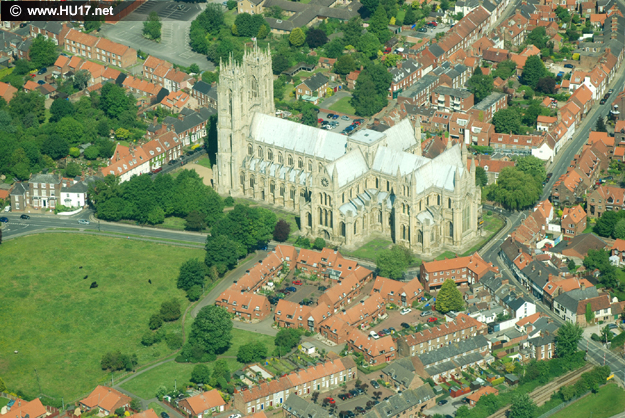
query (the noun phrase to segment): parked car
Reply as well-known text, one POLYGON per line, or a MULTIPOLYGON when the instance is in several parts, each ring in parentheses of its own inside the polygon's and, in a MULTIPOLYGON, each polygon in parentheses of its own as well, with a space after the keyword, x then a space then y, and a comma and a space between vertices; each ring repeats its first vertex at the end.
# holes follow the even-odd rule
POLYGON ((41 68, 37 73, 39 75, 45 74, 47 72, 47 68, 43 67, 45 68, 41 68))
POLYGON ((421 27, 417 29, 417 31, 423 33, 427 33, 427 28, 423 27, 421 27))
POLYGON ((361 122, 357 120, 356 120, 352 122, 352 125, 355 125, 360 126, 361 124, 361 122))
POLYGON ((400 325, 401 327, 405 329, 409 329, 410 327, 411 326, 407 323, 403 322, 400 325))
POLYGON ((427 24, 433 27, 437 27, 438 25, 438 23, 434 21, 430 22, 427 24))
POLYGON ((164 418, 169 418, 169 415, 164 411, 162 412, 161 413, 161 417, 164 418))
POLYGON ((347 394, 340 394, 338 395, 339 399, 344 400, 348 399, 348 398, 347 394))
POLYGON ((22 219, 30 219, 30 216, 25 214, 23 214, 19 217, 22 219))
POLYGON ((299 280, 294 280, 292 283, 292 284, 297 285, 302 285, 302 282, 299 280))
POLYGON ((380 336, 374 331, 370 331, 370 334, 369 335, 376 340, 380 338, 380 336))
POLYGON ((354 418, 355 416, 354 412, 347 410, 349 411, 343 411, 343 414, 345 418, 354 418))
POLYGON ((269 300, 270 304, 277 304, 280 299, 278 297, 274 296, 270 296, 269 298, 268 296, 268 302, 269 300))
POLYGON ((407 308, 403 308, 400 312, 401 315, 405 315, 413 311, 411 310, 413 309, 407 308))
POLYGON ((286 290, 283 294, 285 295, 283 296, 287 296, 291 294, 291 292, 287 291, 286 290))
POLYGON ((391 333, 395 333, 396 331, 397 330, 393 327, 389 327, 389 329, 391 333))
POLYGON ((291 286, 292 287, 288 287, 287 286, 286 291, 294 293, 298 290, 296 288, 291 286))
POLYGON ((357 387, 356 386, 354 390, 358 392, 357 393, 360 395, 365 393, 364 392, 361 388, 357 387))
POLYGON ((329 397, 324 400, 328 401, 328 403, 333 404, 337 403, 336 402, 332 397, 329 397))
POLYGON ((319 286, 318 289, 318 290, 323 292, 327 290, 327 287, 323 286, 319 286))
POLYGON ((318 119, 318 123, 322 123, 322 124, 327 121, 323 120, 325 119, 320 118, 318 119))
POLYGON ((439 407, 440 406, 444 405, 448 403, 448 400, 444 399, 438 402, 439 407))
POLYGON ((330 113, 327 115, 327 119, 331 119, 336 115, 331 113, 330 113))
POLYGON ((45 83, 45 81, 43 80, 39 80, 36 82, 40 85, 44 85, 45 83))
POLYGON ((359 395, 359 392, 355 389, 353 389, 348 392, 350 393, 355 397, 359 395))
POLYGON ((608 91, 608 95, 610 95, 615 91, 613 89, 609 89, 608 91))
POLYGON ((229 418, 240 418, 243 416, 240 414, 233 414, 228 417, 229 418))
POLYGON ((428 318, 427 322, 430 323, 438 321, 438 318, 433 317, 429 317, 431 318, 428 318))
POLYGON ((350 132, 354 130, 356 128, 352 125, 349 126, 344 129, 345 132, 350 132))
POLYGON ((0 222, 4 223, 8 223, 9 221, 10 220, 6 217, 0 217, 0 222))
POLYGON ((377 332, 378 336, 381 337, 385 336, 387 334, 382 330, 381 330, 377 332))
POLYGON ((391 333, 389 329, 383 329, 384 334, 386 335, 390 335, 391 333))
POLYGON ((333 114, 332 118, 335 119, 339 119, 339 115, 335 114, 333 114))
POLYGON ((617 327, 617 325, 612 323, 607 325, 609 329, 616 329, 617 327))
POLYGON ((572 64, 567 64, 569 63, 565 64, 564 63, 564 68, 567 68, 572 69, 576 67, 572 64))
POLYGON ((356 413, 361 414, 362 414, 366 411, 365 410, 364 408, 360 406, 356 406, 355 409, 356 413))
POLYGON ((80 219, 79 221, 78 219, 78 223, 84 225, 89 225, 90 223, 90 221, 84 219, 80 219))
POLYGON ((424 311, 419 315, 422 317, 428 316, 432 314, 432 312, 430 311, 424 311))
POLYGON ((348 116, 345 115, 340 118, 343 120, 349 121, 350 120, 349 116, 348 116))
POLYGON ((378 389, 380 387, 379 383, 375 380, 371 380, 370 383, 373 388, 378 389))

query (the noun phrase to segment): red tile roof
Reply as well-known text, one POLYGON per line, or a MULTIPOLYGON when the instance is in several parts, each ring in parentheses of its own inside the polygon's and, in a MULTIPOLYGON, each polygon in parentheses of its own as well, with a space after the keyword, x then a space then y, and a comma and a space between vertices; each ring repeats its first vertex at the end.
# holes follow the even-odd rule
POLYGON ((214 389, 195 396, 183 399, 180 403, 186 403, 191 411, 193 411, 193 415, 199 415, 210 409, 214 408, 218 408, 227 404, 216 389, 214 389))
POLYGON ((131 398, 112 388, 99 385, 95 388, 93 392, 84 399, 79 402, 91 409, 95 407, 99 407, 107 411, 112 412, 119 408, 130 404, 131 398))

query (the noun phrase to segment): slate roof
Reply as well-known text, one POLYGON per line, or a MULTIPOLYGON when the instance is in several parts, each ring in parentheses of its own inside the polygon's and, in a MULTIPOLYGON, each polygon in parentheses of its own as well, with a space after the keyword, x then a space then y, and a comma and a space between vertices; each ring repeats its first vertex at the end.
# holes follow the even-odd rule
POLYGON ((445 346, 429 352, 419 355, 421 362, 426 366, 459 356, 465 355, 465 353, 484 347, 490 347, 487 338, 483 335, 477 335, 475 337, 445 346))
POLYGON ((11 192, 10 196, 22 196, 29 190, 28 183, 29 182, 18 182, 15 186, 11 192))
POLYGON ((410 97, 408 98, 414 97, 433 84, 438 80, 438 77, 432 74, 427 74, 422 77, 409 88, 398 94, 403 97, 410 97))
POLYGON ((385 374, 389 376, 393 379, 400 382, 405 386, 408 387, 413 380, 417 375, 416 370, 413 363, 413 357, 405 357, 391 363, 381 371, 385 374))
POLYGON ((63 28, 63 26, 61 22, 53 21, 34 21, 29 23, 32 26, 34 26, 52 33, 59 35, 63 28))
POLYGON ((444 86, 440 86, 435 88, 433 92, 436 94, 439 94, 451 96, 455 97, 466 98, 470 97, 472 94, 470 91, 461 89, 452 88, 444 86))
POLYGON ((596 287, 590 287, 592 288, 579 289, 575 289, 569 292, 564 293, 555 298, 554 301, 558 303, 564 307, 571 312, 576 313, 579 301, 595 297, 597 297, 598 293, 596 287))
POLYGON ((303 81, 304 84, 309 87, 312 91, 316 91, 324 85, 329 81, 328 77, 327 77, 321 73, 318 73, 308 79, 303 81))
POLYGON ((503 97, 507 96, 504 93, 494 92, 490 94, 485 98, 474 106, 474 109, 481 110, 485 110, 491 106, 503 97))
POLYGON ((297 394, 291 393, 284 403, 282 407, 291 414, 292 414, 300 418, 329 418, 329 414, 321 405, 315 404, 301 398, 297 394))
MULTIPOLYGON (((211 115, 217 112, 213 109, 206 108, 202 108, 198 111, 192 111, 192 113, 185 116, 183 120, 169 116, 165 118, 163 123, 168 126, 173 126, 175 134, 181 134, 188 130, 193 128, 208 120, 211 115)), ((185 111, 184 108, 181 113, 185 111)))
POLYGON ((211 84, 205 82, 200 80, 193 86, 193 90, 195 90, 203 94, 208 95, 212 88, 211 84))
POLYGON ((438 44, 434 43, 435 44, 431 44, 428 48, 431 53, 437 58, 441 57, 445 52, 438 44))
POLYGON ((388 418, 405 414, 405 411, 409 410, 435 397, 434 392, 430 385, 425 384, 415 389, 404 390, 401 394, 394 395, 385 401, 383 401, 376 405, 363 416, 366 418, 388 418))
POLYGON ((60 183, 61 179, 59 175, 55 174, 36 174, 28 181, 31 183, 37 183, 56 184, 60 183))
POLYGON ((521 270, 524 275, 533 283, 537 285, 540 289, 544 288, 544 287, 548 280, 550 274, 556 276, 560 273, 558 270, 550 266, 544 264, 538 261, 533 260, 523 269, 521 270))

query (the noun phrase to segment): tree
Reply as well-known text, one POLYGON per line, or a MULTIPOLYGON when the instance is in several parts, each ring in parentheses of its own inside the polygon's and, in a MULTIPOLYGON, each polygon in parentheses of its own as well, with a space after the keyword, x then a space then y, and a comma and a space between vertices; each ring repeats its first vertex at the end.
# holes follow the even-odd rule
POLYGON ((126 94, 125 90, 121 87, 113 83, 107 83, 101 88, 100 107, 110 118, 119 118, 119 116, 129 111, 134 104, 126 94))
POLYGON ((302 334, 302 330, 298 329, 288 328, 283 328, 277 333, 274 341, 278 355, 282 355, 287 353, 293 348, 298 345, 300 339, 302 334))
POLYGON ((323 250, 323 249, 326 245, 326 241, 322 238, 316 238, 313 244, 313 249, 319 250, 323 250))
POLYGON ((229 382, 231 378, 231 373, 226 359, 222 359, 215 361, 214 368, 212 374, 212 379, 221 379, 219 378, 225 379, 226 382, 229 382))
POLYGON ((505 80, 512 76, 515 71, 517 66, 515 62, 511 60, 505 60, 498 64, 496 69, 493 73, 493 77, 499 77, 505 80))
POLYGON ((51 134, 44 142, 41 150, 43 154, 47 155, 53 159, 58 159, 67 156, 69 151, 69 145, 66 140, 57 134, 51 134))
POLYGON ((251 342, 247 344, 241 346, 237 354, 237 361, 245 364, 249 363, 258 362, 262 360, 267 357, 268 351, 266 345, 258 341, 256 342, 251 342))
POLYGON ((397 54, 389 54, 384 57, 384 61, 383 62, 384 66, 389 68, 391 67, 395 67, 400 60, 401 60, 401 56, 397 54))
POLYGON ((155 40, 159 41, 161 37, 161 33, 162 23, 158 15, 156 12, 151 12, 146 20, 143 24, 143 28, 142 32, 144 37, 148 39, 155 40))
POLYGON ((302 124, 309 126, 316 127, 318 123, 317 121, 318 117, 318 110, 313 105, 307 104, 302 110, 302 116, 301 120, 302 124))
POLYGON ((522 133, 521 130, 521 122, 520 117, 516 110, 511 108, 507 108, 505 109, 501 109, 496 112, 493 117, 493 123, 495 126, 495 131, 498 133, 507 133, 518 134, 522 133))
POLYGON ((548 73, 542 61, 539 56, 533 55, 528 58, 523 69, 521 80, 523 84, 529 85, 531 88, 535 90, 540 79, 548 75, 548 73))
POLYGON ((283 219, 280 219, 276 224, 273 235, 274 239, 275 240, 279 242, 284 242, 288 239, 290 232, 290 224, 283 219))
POLYGON ((409 7, 404 17, 403 22, 404 25, 412 25, 416 23, 416 17, 414 11, 412 7, 409 7))
POLYGON ((55 131, 60 136, 66 139, 70 145, 74 146, 82 144, 84 129, 83 125, 71 116, 66 116, 57 123, 55 131))
POLYGON ((382 4, 380 4, 375 11, 369 22, 369 26, 368 30, 375 35, 382 44, 390 39, 390 32, 388 28, 389 23, 389 19, 386 11, 382 4))
POLYGON ((467 83, 467 88, 473 93, 475 97, 475 103, 478 103, 488 96, 492 92, 493 88, 493 80, 491 77, 476 73, 471 77, 467 83))
POLYGON ((203 286, 205 282, 206 270, 205 264, 196 258, 188 260, 181 265, 177 283, 177 287, 181 289, 188 290, 195 285, 203 286))
POLYGON ((535 180, 538 185, 542 185, 542 184, 546 178, 546 172, 544 162, 538 158, 534 156, 527 156, 517 160, 516 167, 520 170, 526 173, 531 175, 535 180))
POLYGON ((451 311, 461 311, 464 307, 464 303, 462 295, 458 289, 454 280, 448 279, 442 285, 437 297, 436 306, 437 311, 444 313, 451 311))
POLYGON ((592 310, 591 304, 587 302, 586 307, 585 316, 587 324, 591 324, 594 320, 594 313, 592 310))
POLYGON ((509 418, 533 418, 535 414, 537 407, 533 400, 529 396, 528 394, 524 393, 525 394, 520 394, 514 397, 512 403, 509 413, 509 418))
MULTIPOLYGON (((0 392, 7 392, 7 387, 5 383, 1 377, 0 379, 0 392)), ((1 237, 1 233, 0 231, 0 235, 1 237)), ((1 239, 0 242, 1 244, 1 239)))
POLYGON ((440 8, 444 11, 447 11, 450 7, 450 5, 449 0, 441 0, 440 4, 440 8))
POLYGON ((531 31, 527 38, 527 43, 535 45, 538 49, 542 49, 546 48, 549 37, 547 36, 545 27, 537 27, 531 31))
POLYGON ((612 235, 617 222, 621 219, 620 212, 612 211, 606 211, 598 220, 595 226, 594 231, 601 236, 608 237, 612 235))
POLYGON ((532 176, 514 167, 507 167, 502 169, 496 184, 489 187, 487 198, 498 203, 511 210, 518 210, 532 206, 539 198, 542 192, 542 188, 536 182, 532 176))
POLYGON ((323 30, 317 29, 309 29, 306 35, 306 41, 307 45, 311 48, 316 48, 325 45, 328 41, 327 35, 323 30))
POLYGON ((279 75, 280 74, 284 71, 289 68, 289 62, 288 58, 281 54, 277 54, 272 57, 272 70, 275 75, 279 75))
POLYGON ((215 237, 208 235, 205 248, 206 252, 205 263, 209 268, 215 266, 218 270, 220 274, 222 274, 231 269, 237 264, 237 260, 248 252, 242 246, 242 245, 230 239, 226 236, 219 236, 215 237))
POLYGON ((73 178, 79 176, 82 172, 81 166, 74 162, 70 162, 66 167, 65 172, 65 176, 71 178, 73 178))
POLYGON ((50 122, 57 122, 67 116, 72 116, 74 113, 74 108, 71 102, 67 100, 61 99, 55 99, 52 104, 50 108, 51 115, 49 121, 50 122))
POLYGON ((88 85, 89 81, 91 78, 91 74, 86 70, 78 70, 75 74, 73 78, 73 85, 75 89, 81 90, 85 89, 88 85))
POLYGON ((557 6, 555 10, 555 12, 560 21, 565 22, 566 22, 570 21, 571 17, 569 11, 561 6, 557 6))
POLYGON ((207 353, 212 354, 221 354, 229 347, 232 336, 231 332, 232 328, 232 322, 226 309, 214 305, 210 305, 202 308, 198 313, 192 325, 188 344, 200 347, 207 353))
POLYGON ((111 371, 124 370, 131 371, 138 363, 136 354, 129 355, 123 354, 119 351, 114 352, 109 352, 103 355, 101 362, 101 366, 102 370, 107 370, 111 371))
POLYGON ((607 126, 606 128, 604 117, 600 116, 599 117, 597 120, 596 126, 595 129, 596 132, 607 132, 607 126))
POLYGON ((356 63, 353 58, 351 54, 347 54, 345 55, 341 55, 334 64, 334 68, 336 73, 342 75, 346 75, 355 70, 356 68, 356 63))
POLYGON ((625 239, 625 219, 620 219, 616 224, 614 228, 614 231, 612 235, 617 239, 625 239))
POLYGON ((358 51, 363 53, 367 58, 372 58, 376 57, 379 50, 380 50, 381 46, 379 39, 372 33, 368 32, 359 38, 355 46, 358 51))
POLYGON ((238 204, 224 217, 219 220, 212 228, 211 233, 213 236, 224 235, 236 242, 242 244, 249 253, 260 246, 264 247, 271 238, 277 221, 274 213, 266 209, 258 207, 250 207, 238 204))
POLYGON ((306 37, 302 29, 300 28, 296 28, 291 31, 291 33, 289 36, 289 40, 290 44, 296 47, 303 45, 306 39, 306 37))
POLYGON ((94 19, 92 20, 86 20, 84 24, 85 31, 88 32, 95 31, 93 30, 99 31, 99 28, 100 30, 102 24, 102 20, 98 19, 94 19))
POLYGON ((192 371, 191 382, 198 384, 208 384, 210 380, 211 375, 210 370, 206 365, 202 364, 198 364, 194 366, 192 371))
POLYGON ((56 47, 52 39, 48 39, 39 34, 32 42, 29 51, 29 55, 32 65, 36 68, 46 67, 54 64, 57 58, 56 47))
POLYGON ((114 411, 116 416, 121 417, 123 417, 125 412, 125 408, 121 407, 119 408, 118 408, 114 411))
POLYGON ((555 91, 556 81, 553 77, 548 76, 540 79, 537 84, 536 89, 536 90, 546 94, 555 94, 556 90, 555 91))
POLYGON ((576 269, 576 265, 574 260, 572 259, 570 259, 568 264, 567 267, 570 272, 572 272, 576 269))
POLYGON ((130 408, 135 411, 140 411, 141 409, 141 402, 139 399, 135 398, 133 398, 130 403, 130 408))
MULTIPOLYGON (((601 328, 601 341, 607 344, 609 342, 614 338, 614 334, 613 334, 611 329, 606 325, 605 327, 601 328)), ((589 303, 587 306, 590 305, 589 303)))
POLYGON ((578 350, 578 344, 582 337, 583 330, 579 324, 567 321, 557 330, 556 343, 556 354, 561 358, 569 357, 575 354, 578 350))
POLYGON ((192 73, 199 74, 201 71, 199 67, 196 63, 194 63, 189 66, 189 71, 192 73))
POLYGON ((180 301, 174 299, 170 299, 172 300, 166 301, 161 304, 160 315, 163 320, 169 322, 177 320, 181 315, 180 305, 180 301))
POLYGON ((344 41, 340 38, 335 38, 324 46, 325 53, 325 57, 338 59, 343 55, 344 45, 345 47, 344 41))
POLYGON ((402 276, 412 262, 413 258, 412 252, 408 249, 401 246, 395 245, 389 250, 380 251, 376 259, 376 264, 379 270, 378 274, 381 276, 390 278, 394 280, 399 280, 404 277, 402 276))
POLYGON ((264 25, 268 25, 267 23, 261 14, 251 15, 247 13, 237 14, 234 25, 236 25, 238 36, 249 37, 253 37, 258 35, 260 28, 264 25))
POLYGON ((476 167, 476 182, 479 186, 484 187, 488 184, 488 179, 486 171, 481 167, 476 167))
POLYGON ((12 74, 17 75, 24 75, 28 74, 31 69, 30 64, 26 59, 19 59, 14 62, 14 69, 12 74))
POLYGON ((205 220, 205 214, 198 211, 192 211, 187 215, 186 219, 185 229, 193 231, 200 231, 204 230, 207 226, 205 220))

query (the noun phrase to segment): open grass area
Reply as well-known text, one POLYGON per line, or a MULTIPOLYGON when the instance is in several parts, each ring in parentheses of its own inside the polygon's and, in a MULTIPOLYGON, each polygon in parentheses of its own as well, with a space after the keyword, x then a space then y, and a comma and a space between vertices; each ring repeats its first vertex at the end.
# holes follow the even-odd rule
POLYGON ((212 164, 209 157, 203 157, 195 161, 195 163, 204 167, 212 169, 212 164))
POLYGON ((617 414, 622 413, 625 408, 625 392, 615 384, 608 384, 600 388, 597 394, 590 394, 567 407, 552 416, 552 418, 587 418, 592 416, 592 418, 607 418, 617 414))
POLYGON ((349 97, 344 97, 338 100, 337 102, 330 106, 330 109, 338 112, 347 114, 351 115, 355 115, 355 109, 350 105, 351 96, 349 97))
POLYGON ((156 402, 153 402, 148 404, 148 409, 153 409, 157 415, 157 416, 161 416, 162 411, 163 412, 167 412, 167 410, 160 405, 160 404, 156 402))
POLYGON ((356 250, 352 252, 347 251, 343 250, 341 252, 345 255, 373 260, 376 260, 377 254, 381 251, 389 248, 393 245, 392 241, 380 238, 377 238, 370 241, 362 246, 356 250))
MULTIPOLYGON (((205 251, 139 241, 89 235, 42 234, 7 241, 0 248, 3 270, 0 284, 0 315, 2 319, 3 337, 0 341, 0 373, 9 388, 22 391, 30 397, 40 393, 70 402, 86 394, 98 384, 110 379, 110 374, 101 370, 100 361, 104 353, 115 350, 138 356, 139 365, 149 363, 173 352, 162 342, 149 348, 140 344, 142 334, 146 332, 149 317, 160 308, 162 302, 174 297, 182 301, 182 311, 188 304, 183 292, 176 288, 176 279, 180 264, 192 257, 202 258, 205 251), (91 282, 97 282, 98 288, 90 289, 91 282)), ((168 331, 181 332, 180 321, 167 325, 168 331)))
POLYGON ((224 21, 227 27, 231 27, 234 22, 236 18, 236 9, 232 9, 234 10, 230 10, 225 13, 224 14, 224 21))
POLYGON ((178 230, 182 231, 185 230, 186 224, 186 219, 173 216, 171 217, 166 217, 163 223, 163 224, 158 225, 158 227, 170 229, 178 230))
MULTIPOLYGON (((169 389, 173 389, 175 380, 179 388, 190 381, 192 371, 195 364, 181 363, 176 363, 172 361, 163 364, 142 374, 122 385, 122 388, 131 392, 143 398, 148 399, 154 397, 157 390, 161 385, 165 386, 169 389)), ((233 337, 230 348, 220 356, 226 359, 232 372, 234 372, 244 366, 235 359, 229 357, 236 357, 239 347, 248 343, 259 341, 265 344, 268 348, 270 355, 275 348, 274 342, 274 337, 264 335, 244 330, 233 329, 232 332, 233 337)), ((192 321, 188 321, 185 325, 186 331, 189 332, 192 321)), ((206 365, 212 370, 213 365, 210 363, 206 365)))
POLYGON ((0 409, 5 406, 7 405, 10 400, 8 398, 0 397, 0 409))

